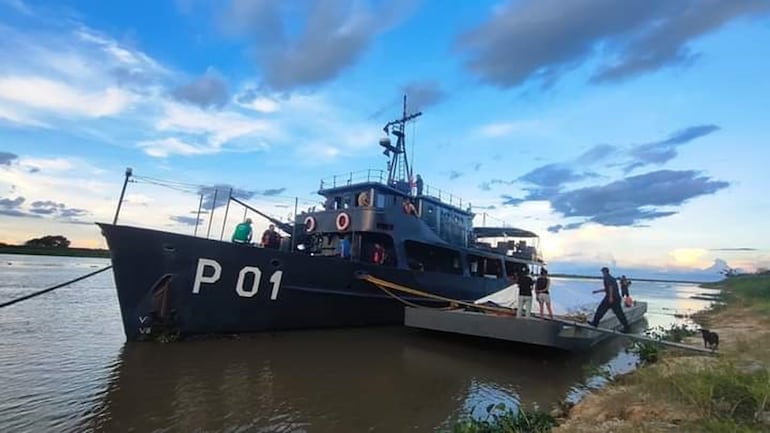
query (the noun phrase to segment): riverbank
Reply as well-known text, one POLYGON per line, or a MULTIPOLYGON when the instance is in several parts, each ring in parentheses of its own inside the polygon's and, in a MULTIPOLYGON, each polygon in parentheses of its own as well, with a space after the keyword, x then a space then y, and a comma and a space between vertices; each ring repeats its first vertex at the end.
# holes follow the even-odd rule
POLYGON ((109 251, 104 249, 72 248, 46 248, 38 247, 12 246, 0 246, 0 254, 36 255, 57 256, 108 258, 109 258, 109 251))
MULTIPOLYGON (((770 274, 733 276, 719 283, 704 284, 705 287, 722 289, 726 304, 698 314, 695 320, 702 326, 719 334, 719 356, 699 356, 677 351, 665 351, 659 354, 659 361, 643 367, 625 376, 615 378, 607 387, 585 398, 569 411, 568 417, 552 430, 556 433, 608 432, 766 432, 770 430, 770 333, 770 274)), ((698 336, 686 338, 686 344, 703 345, 702 337, 698 336)))

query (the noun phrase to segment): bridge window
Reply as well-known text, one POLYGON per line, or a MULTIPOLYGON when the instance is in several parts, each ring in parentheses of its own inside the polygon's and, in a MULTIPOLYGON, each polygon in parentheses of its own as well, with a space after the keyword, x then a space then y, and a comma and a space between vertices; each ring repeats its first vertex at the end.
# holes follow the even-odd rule
POLYGON ((505 260, 505 267, 506 275, 509 276, 517 275, 525 269, 527 268, 527 264, 505 260))
POLYGON ((493 258, 479 255, 468 255, 468 261, 469 271, 472 276, 495 278, 501 278, 503 275, 503 264, 501 260, 497 258, 493 258))
POLYGON ((405 246, 408 264, 411 269, 462 275, 462 269, 460 263, 460 256, 458 251, 446 248, 421 243, 414 241, 406 241, 405 246))

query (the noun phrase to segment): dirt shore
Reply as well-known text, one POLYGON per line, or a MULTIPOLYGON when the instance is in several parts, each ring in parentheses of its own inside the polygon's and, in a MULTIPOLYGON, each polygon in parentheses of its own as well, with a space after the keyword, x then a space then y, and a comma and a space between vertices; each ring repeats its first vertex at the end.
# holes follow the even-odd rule
MULTIPOLYGON (((697 323, 718 333, 720 338, 719 353, 715 356, 672 351, 665 351, 658 362, 643 367, 625 376, 615 378, 608 386, 586 397, 570 410, 553 432, 558 433, 688 432, 693 431, 734 431, 739 432, 770 431, 770 414, 768 407, 770 351, 770 318, 738 301, 719 309, 700 313, 696 319, 697 323), (752 394, 747 397, 721 396, 731 391, 735 394, 742 389, 744 382, 752 394)), ((686 344, 703 346, 703 339, 699 336, 685 339, 686 344)))

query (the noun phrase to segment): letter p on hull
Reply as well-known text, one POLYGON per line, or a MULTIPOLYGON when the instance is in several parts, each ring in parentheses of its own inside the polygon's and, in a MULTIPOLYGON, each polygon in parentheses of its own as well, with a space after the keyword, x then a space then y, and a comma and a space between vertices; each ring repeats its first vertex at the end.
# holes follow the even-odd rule
POLYGON ((221 265, 217 262, 215 260, 203 258, 199 258, 192 292, 199 295, 201 283, 206 283, 210 284, 219 280, 221 276, 221 265), (213 274, 209 276, 205 275, 207 267, 213 269, 213 274))

